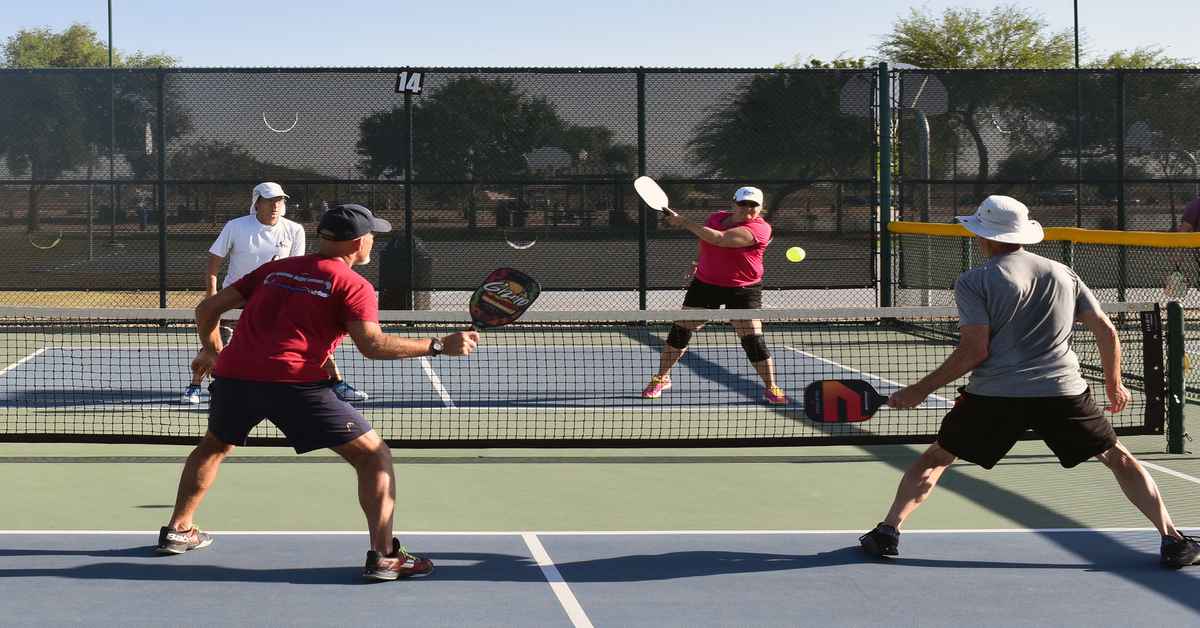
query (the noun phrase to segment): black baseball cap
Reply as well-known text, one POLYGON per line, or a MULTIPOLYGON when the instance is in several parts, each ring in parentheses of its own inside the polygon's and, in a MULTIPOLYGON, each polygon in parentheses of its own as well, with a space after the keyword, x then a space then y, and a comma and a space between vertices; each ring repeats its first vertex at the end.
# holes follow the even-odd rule
POLYGON ((375 217, 368 208, 355 204, 343 204, 330 209, 323 214, 318 227, 318 234, 321 238, 334 241, 347 241, 357 239, 371 232, 391 232, 391 226, 388 221, 375 217))

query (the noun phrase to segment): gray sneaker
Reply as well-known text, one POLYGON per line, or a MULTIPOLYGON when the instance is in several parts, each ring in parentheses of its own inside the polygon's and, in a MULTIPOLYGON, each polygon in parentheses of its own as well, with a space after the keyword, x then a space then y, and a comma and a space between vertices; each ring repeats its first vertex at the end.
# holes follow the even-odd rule
POLYGON ((180 532, 164 525, 160 530, 156 551, 160 554, 182 554, 190 550, 202 549, 212 544, 213 540, 211 536, 194 525, 191 530, 180 532))

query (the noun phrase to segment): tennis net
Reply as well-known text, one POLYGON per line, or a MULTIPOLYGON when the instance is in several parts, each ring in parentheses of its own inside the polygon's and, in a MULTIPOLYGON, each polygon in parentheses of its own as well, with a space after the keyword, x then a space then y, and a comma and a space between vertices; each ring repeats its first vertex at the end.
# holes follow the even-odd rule
MULTIPOLYGON (((486 332, 474 355, 385 361, 364 360, 348 339, 335 355, 347 381, 371 397, 357 406, 391 445, 405 447, 614 447, 910 443, 931 441, 962 380, 939 389, 919 409, 881 409, 870 421, 854 424, 819 424, 803 417, 803 389, 817 379, 865 379, 885 394, 918 379, 941 363, 957 343, 957 320, 954 308, 882 308, 835 310, 728 310, 704 312, 711 322, 694 335, 689 350, 672 371, 673 386, 658 399, 643 399, 640 393, 658 367, 660 351, 673 322, 695 317, 695 312, 665 311, 609 312, 530 312, 519 323, 486 332), (734 331, 733 320, 759 318, 773 358, 776 380, 790 398, 786 405, 766 404, 763 384, 734 331)), ((208 396, 197 406, 179 401, 190 376, 189 363, 199 345, 190 310, 101 310, 0 308, 0 441, 39 442, 194 443, 206 428, 208 396)), ((1120 434, 1162 433, 1165 410, 1162 326, 1157 304, 1116 303, 1105 306, 1117 326, 1124 349, 1125 382, 1133 391, 1133 404, 1112 419, 1120 434)), ((467 327, 465 312, 383 312, 385 330, 415 338, 439 336, 467 327)), ((1086 378, 1101 382, 1098 351, 1091 334, 1080 328, 1072 338, 1086 378)), ((253 431, 251 444, 284 445, 279 432, 266 421, 253 431)), ((1104 402, 1103 385, 1094 385, 1098 404, 1104 402)))

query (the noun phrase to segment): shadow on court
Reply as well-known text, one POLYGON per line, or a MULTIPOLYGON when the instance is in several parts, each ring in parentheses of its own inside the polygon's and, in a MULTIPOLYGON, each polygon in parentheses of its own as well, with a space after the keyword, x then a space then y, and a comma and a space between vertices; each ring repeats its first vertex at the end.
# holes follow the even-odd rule
MULTIPOLYGON (((1154 556, 1130 548, 1118 542, 1098 542, 1099 533, 1053 533, 1066 548, 1097 553, 1097 560, 1080 562, 926 559, 914 556, 882 561, 865 556, 857 545, 808 555, 754 552, 700 550, 631 555, 556 563, 560 572, 569 582, 640 582, 877 564, 882 568, 900 569, 1027 570, 1069 570, 1111 573, 1134 579, 1162 594, 1171 594, 1172 583, 1179 583, 1180 602, 1200 611, 1200 600, 1194 594, 1194 581, 1157 566, 1154 556)), ((157 556, 152 545, 124 548, 85 550, 24 548, 0 550, 0 558, 140 558, 138 562, 79 563, 59 568, 22 568, 0 569, 0 578, 36 578, 43 577, 110 580, 316 584, 360 584, 357 566, 301 567, 270 566, 258 570, 209 564, 182 563, 177 556, 157 556)), ((423 552, 439 566, 431 580, 475 582, 544 582, 540 568, 527 556, 480 552, 423 552)), ((206 551, 208 558, 220 559, 219 550, 206 551)), ((305 558, 302 551, 289 556, 299 562, 305 558)))

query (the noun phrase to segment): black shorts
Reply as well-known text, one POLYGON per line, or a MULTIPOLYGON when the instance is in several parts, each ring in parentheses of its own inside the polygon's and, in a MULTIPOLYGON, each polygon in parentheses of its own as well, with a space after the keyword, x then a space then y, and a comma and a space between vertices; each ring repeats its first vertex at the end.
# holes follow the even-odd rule
POLYGON ((761 308, 762 300, 762 288, 761 284, 739 287, 726 287, 709 284, 693 279, 687 290, 684 301, 683 306, 692 308, 719 309, 723 306, 729 309, 756 309, 761 308))
POLYGON ((1109 449, 1117 443, 1117 437, 1110 423, 1093 401, 1090 390, 1075 396, 1030 398, 996 397, 974 395, 961 390, 953 408, 943 419, 937 438, 938 444, 957 457, 989 469, 1001 460, 1027 430, 1032 430, 1039 435, 1056 455, 1063 467, 1070 468, 1109 449))
POLYGON ((289 443, 299 454, 319 449, 335 447, 349 442, 370 431, 372 427, 359 411, 336 395, 331 381, 302 384, 259 382, 215 377, 210 385, 209 430, 222 442, 235 445, 244 445, 251 430, 263 420, 268 420, 283 432, 289 443))

